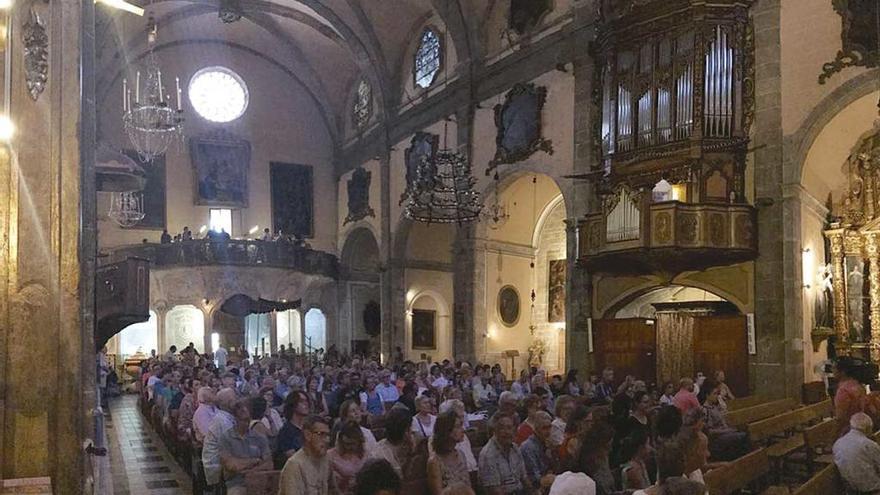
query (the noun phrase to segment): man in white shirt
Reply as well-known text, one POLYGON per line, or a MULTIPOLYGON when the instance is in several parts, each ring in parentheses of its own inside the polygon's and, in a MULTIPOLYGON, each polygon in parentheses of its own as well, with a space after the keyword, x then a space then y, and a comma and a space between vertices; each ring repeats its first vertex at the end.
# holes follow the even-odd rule
POLYGON ((397 401, 399 398, 399 392, 397 389, 396 385, 392 384, 390 378, 390 374, 386 371, 381 374, 381 382, 376 387, 376 391, 384 403, 397 401))
POLYGON ((853 415, 850 419, 850 430, 833 444, 833 458, 842 478, 850 488, 862 494, 880 494, 880 446, 867 436, 873 432, 873 423, 871 418, 864 413, 860 412, 853 415))
POLYGON ((237 399, 235 392, 227 387, 218 392, 216 399, 218 409, 204 438, 202 456, 206 482, 209 488, 218 485, 221 481, 220 439, 223 434, 235 426, 235 418, 231 412, 237 399))
POLYGON ((225 369, 227 363, 228 353, 226 349, 220 344, 214 352, 214 358, 216 366, 221 370, 225 369))

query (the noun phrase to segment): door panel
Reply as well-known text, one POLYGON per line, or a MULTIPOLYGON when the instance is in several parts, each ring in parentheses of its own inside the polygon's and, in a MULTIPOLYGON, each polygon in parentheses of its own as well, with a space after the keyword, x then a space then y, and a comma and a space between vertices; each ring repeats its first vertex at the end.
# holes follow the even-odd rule
POLYGON ((713 378, 716 370, 724 370, 726 377, 726 382, 736 396, 741 397, 749 394, 749 381, 747 335, 747 324, 745 315, 733 315, 729 316, 701 316, 695 318, 694 337, 694 362, 695 370, 704 372, 708 378, 713 378))
POLYGON ((597 374, 601 374, 601 370, 608 366, 614 368, 616 379, 620 382, 628 373, 650 384, 656 381, 656 340, 654 321, 637 318, 631 319, 612 319, 596 320, 593 324, 593 334, 594 352, 597 374))

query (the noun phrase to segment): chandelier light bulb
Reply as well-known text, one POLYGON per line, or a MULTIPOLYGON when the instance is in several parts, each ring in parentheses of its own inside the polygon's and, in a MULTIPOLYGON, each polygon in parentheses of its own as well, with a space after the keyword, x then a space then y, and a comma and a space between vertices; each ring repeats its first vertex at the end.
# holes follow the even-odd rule
POLYGON ((8 115, 0 115, 0 141, 7 142, 11 141, 14 136, 15 132, 15 127, 8 115))

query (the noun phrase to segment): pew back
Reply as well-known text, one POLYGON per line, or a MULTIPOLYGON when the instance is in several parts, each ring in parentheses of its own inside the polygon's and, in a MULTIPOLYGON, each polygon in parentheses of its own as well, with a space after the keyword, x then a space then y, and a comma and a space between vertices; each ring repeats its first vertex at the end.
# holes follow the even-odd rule
POLYGON ((752 442, 760 442, 808 423, 830 416, 831 412, 831 404, 830 399, 822 402, 808 406, 803 407, 747 424, 747 430, 752 442))
POLYGON ((743 489, 766 475, 770 469, 770 464, 766 449, 758 449, 720 468, 707 472, 704 477, 708 493, 715 495, 727 495, 743 489))
POLYGON ((794 399, 789 398, 779 400, 733 411, 728 412, 727 417, 728 424, 735 427, 741 427, 753 422, 767 418, 790 410, 796 407, 797 403, 794 399))
POLYGON ((836 466, 833 463, 822 470, 797 489, 795 491, 793 495, 821 495, 840 494, 844 493, 844 486, 839 476, 836 466))
POLYGON ((747 408, 762 404, 767 400, 761 396, 753 395, 752 396, 748 396, 734 399, 727 402, 728 411, 734 411, 747 408))

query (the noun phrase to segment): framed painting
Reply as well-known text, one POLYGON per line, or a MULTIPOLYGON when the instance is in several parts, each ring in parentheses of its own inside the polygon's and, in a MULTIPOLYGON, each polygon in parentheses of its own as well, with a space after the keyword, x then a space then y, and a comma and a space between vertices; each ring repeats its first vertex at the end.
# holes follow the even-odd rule
POLYGON ((230 137, 222 136, 220 137, 210 137, 190 138, 190 152, 194 170, 195 196, 197 205, 242 208, 248 207, 248 175, 251 153, 250 142, 230 137))
POLYGON ((520 300, 518 292, 515 287, 508 285, 501 288, 498 295, 497 308, 500 319, 505 326, 512 327, 516 325, 520 317, 520 300))
POLYGON ((279 231, 285 234, 299 235, 306 238, 311 238, 314 234, 314 214, 313 171, 311 166, 287 163, 270 162, 270 184, 273 234, 279 231))
POLYGON ((136 150, 123 150, 124 154, 133 160, 144 170, 145 176, 144 188, 142 192, 144 217, 140 222, 130 229, 159 230, 165 230, 167 223, 166 214, 167 210, 166 201, 166 166, 165 155, 158 156, 150 163, 142 161, 136 150))
POLYGON ((553 323, 565 321, 566 278, 567 266, 567 259, 549 260, 548 289, 548 321, 553 323))
POLYGON ((368 216, 375 217, 375 213, 370 204, 369 193, 371 181, 371 172, 362 167, 357 167, 347 182, 348 208, 348 213, 343 223, 343 225, 360 220, 368 216))
POLYGON ((526 159, 538 151, 543 151, 549 154, 553 154, 552 141, 542 138, 542 112, 547 96, 547 89, 530 83, 526 84, 518 83, 507 93, 504 104, 497 104, 494 109, 497 132, 496 143, 496 153, 487 170, 487 175, 498 165, 516 163, 526 159))
POLYGON ((430 310, 414 309, 412 312, 412 348, 419 350, 432 350, 436 349, 436 311, 430 310))
POLYGON ((869 285, 866 281, 869 277, 869 266, 861 256, 845 256, 845 263, 846 274, 845 279, 846 287, 845 287, 848 324, 851 342, 865 342, 869 340, 870 332, 870 295, 868 291, 869 285))

